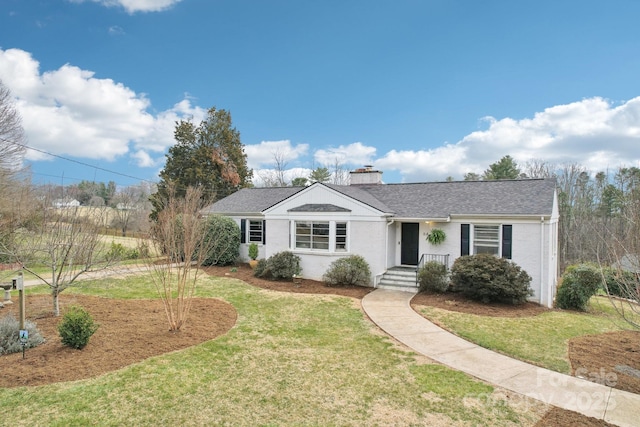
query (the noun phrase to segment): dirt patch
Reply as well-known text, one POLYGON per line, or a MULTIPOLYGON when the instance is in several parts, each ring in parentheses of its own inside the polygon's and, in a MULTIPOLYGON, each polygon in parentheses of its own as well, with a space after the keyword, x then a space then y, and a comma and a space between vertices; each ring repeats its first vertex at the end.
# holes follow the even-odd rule
POLYGON ((417 306, 429 306, 439 308, 446 310, 483 316, 502 317, 526 317, 535 316, 550 310, 531 301, 521 305, 514 305, 495 303, 485 304, 470 300, 458 293, 433 294, 427 293, 420 293, 415 296, 411 302, 412 307, 417 311, 417 306))
MULTIPOLYGON (((61 295, 61 312, 70 305, 79 305, 85 308, 100 326, 84 350, 76 350, 62 345, 57 330, 57 325, 62 317, 54 317, 42 309, 51 305, 50 295, 27 297, 27 318, 36 322, 37 327, 47 342, 37 347, 26 350, 25 359, 18 353, 0 356, 3 365, 12 369, 4 369, 0 378, 0 387, 33 386, 96 377, 154 356, 189 347, 215 338, 227 332, 236 323, 237 313, 230 304, 214 299, 195 299, 185 328, 177 333, 169 332, 162 304, 159 300, 122 300, 76 295, 61 295), (33 319, 30 313, 35 313, 39 318, 33 319)), ((1 317, 11 313, 17 318, 17 296, 13 304, 0 310, 1 317)))
POLYGON ((615 427, 615 425, 604 421, 604 420, 588 417, 579 413, 562 409, 553 406, 545 415, 545 416, 536 423, 534 427, 615 427))
POLYGON ((324 282, 307 279, 302 279, 299 284, 291 281, 275 281, 257 278, 253 274, 253 270, 247 263, 232 267, 208 267, 204 270, 212 276, 227 277, 233 277, 260 288, 286 292, 316 294, 328 294, 337 295, 361 299, 367 294, 371 292, 374 288, 355 286, 327 287, 324 282))
POLYGON ((569 357, 572 369, 572 374, 596 382, 622 390, 640 394, 640 331, 617 331, 595 335, 589 335, 572 339, 569 343, 569 357))

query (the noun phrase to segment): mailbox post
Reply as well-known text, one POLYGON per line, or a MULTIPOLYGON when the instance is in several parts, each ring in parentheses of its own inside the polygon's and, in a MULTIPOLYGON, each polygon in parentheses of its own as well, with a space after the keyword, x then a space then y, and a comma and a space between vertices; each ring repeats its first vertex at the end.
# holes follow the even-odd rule
POLYGON ((24 288, 23 273, 19 271, 16 281, 16 286, 18 290, 19 294, 19 316, 20 330, 25 330, 25 303, 24 288))

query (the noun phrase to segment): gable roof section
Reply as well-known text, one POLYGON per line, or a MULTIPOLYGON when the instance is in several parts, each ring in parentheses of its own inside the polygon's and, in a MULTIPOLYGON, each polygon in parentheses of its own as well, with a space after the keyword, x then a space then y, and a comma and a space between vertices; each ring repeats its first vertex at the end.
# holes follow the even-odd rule
MULTIPOLYGON (((439 182, 400 184, 389 184, 342 186, 327 184, 320 184, 380 211, 401 218, 416 218, 433 219, 459 215, 552 216, 556 183, 554 179, 527 179, 522 180, 470 181, 439 182)), ((257 188, 243 189, 217 202, 205 209, 202 213, 239 214, 260 214, 271 207, 310 187, 280 187, 276 188, 257 188)), ((330 207, 324 206, 303 206, 293 209, 322 209, 318 211, 331 212, 330 207)))
POLYGON ((213 213, 231 215, 236 214, 260 214, 265 210, 302 190, 307 187, 266 187, 264 188, 248 188, 242 189, 222 199, 217 201, 202 211, 203 214, 211 214, 213 213))

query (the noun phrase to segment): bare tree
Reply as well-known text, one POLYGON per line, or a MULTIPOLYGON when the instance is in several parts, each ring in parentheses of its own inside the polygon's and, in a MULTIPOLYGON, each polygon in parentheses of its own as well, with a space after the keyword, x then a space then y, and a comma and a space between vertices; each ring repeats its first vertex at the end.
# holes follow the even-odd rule
POLYGON ((272 168, 258 172, 257 173, 261 180, 262 180, 265 187, 283 187, 288 186, 288 181, 286 178, 286 169, 288 165, 285 152, 280 149, 277 149, 272 153, 274 162, 272 168))
POLYGON ((20 115, 15 107, 11 93, 7 87, 0 81, 0 179, 6 179, 20 168, 25 151, 25 137, 20 115))
POLYGON ((23 269, 38 278, 51 289, 54 315, 59 316, 59 295, 66 289, 74 284, 78 278, 86 273, 99 271, 110 267, 118 261, 110 246, 103 242, 99 233, 105 209, 94 209, 89 216, 80 208, 52 208, 50 203, 46 201, 32 211, 37 213, 16 233, 15 249, 11 254, 14 260, 22 265, 23 269), (46 266, 46 272, 42 271, 41 266, 46 266))
POLYGON ((138 195, 134 187, 126 187, 115 194, 113 202, 114 202, 114 218, 112 224, 120 229, 123 237, 124 237, 130 224, 135 217, 137 212, 142 208, 138 195))
POLYGON ((349 170, 345 166, 344 162, 336 156, 333 163, 332 168, 332 178, 333 184, 338 185, 348 185, 350 180, 349 170))
POLYGON ((523 172, 527 178, 552 178, 557 176, 555 171, 556 167, 552 164, 541 159, 531 159, 524 164, 523 172))
POLYGON ((157 291, 164 305, 166 317, 171 331, 179 331, 185 324, 192 305, 192 301, 195 294, 197 281, 201 273, 200 267, 209 250, 211 243, 203 229, 203 223, 199 214, 203 206, 200 190, 189 186, 183 199, 177 198, 174 191, 170 191, 166 205, 158 213, 157 220, 151 230, 152 240, 158 252, 166 255, 166 263, 159 263, 149 260, 149 267, 152 274, 157 291))

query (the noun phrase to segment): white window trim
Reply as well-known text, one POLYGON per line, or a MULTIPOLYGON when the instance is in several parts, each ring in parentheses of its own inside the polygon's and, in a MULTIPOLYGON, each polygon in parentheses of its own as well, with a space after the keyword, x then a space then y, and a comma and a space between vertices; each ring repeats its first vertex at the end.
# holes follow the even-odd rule
POLYGON ((245 234, 246 232, 245 241, 247 245, 252 243, 261 244, 264 240, 264 234, 263 219, 258 219, 246 218, 245 227, 246 227, 245 234), (260 240, 251 240, 251 222, 260 222, 260 240))
POLYGON ((336 220, 304 219, 290 220, 290 248, 292 251, 296 251, 308 253, 311 252, 321 254, 332 254, 336 253, 343 254, 349 252, 350 242, 350 221, 336 220), (297 247, 297 222, 320 223, 329 223, 329 249, 300 248, 297 247), (345 249, 336 249, 336 223, 346 224, 345 249))
POLYGON ((470 232, 470 246, 469 250, 470 254, 474 255, 478 254, 476 251, 476 227, 496 227, 498 231, 497 252, 494 256, 502 257, 502 242, 503 238, 502 233, 502 224, 472 224, 470 232))

